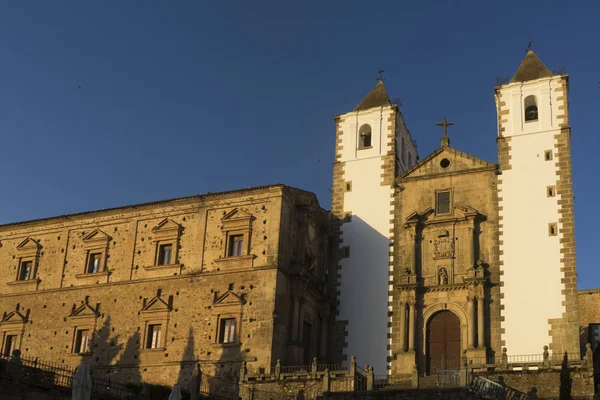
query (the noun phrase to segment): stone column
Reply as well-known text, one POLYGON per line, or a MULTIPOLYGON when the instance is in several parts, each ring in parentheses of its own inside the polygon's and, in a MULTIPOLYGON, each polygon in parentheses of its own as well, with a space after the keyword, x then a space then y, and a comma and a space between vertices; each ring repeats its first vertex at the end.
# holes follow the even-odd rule
POLYGON ((328 322, 328 318, 322 316, 321 321, 321 337, 320 341, 319 358, 320 356, 322 360, 327 358, 327 344, 328 322))
POLYGON ((477 232, 475 227, 471 227, 470 230, 472 235, 471 238, 471 247, 469 253, 469 264, 468 268, 474 268, 476 263, 475 256, 476 256, 475 251, 476 250, 477 232))
POLYGON ((405 353, 406 349, 406 345, 405 341, 406 337, 406 303, 401 301, 399 304, 400 304, 399 309, 400 328, 399 341, 400 351, 405 353))
POLYGON ((478 318, 477 317, 478 333, 478 348, 485 348, 485 334, 484 303, 484 297, 485 296, 481 295, 477 296, 478 318))
POLYGON ((475 348, 475 318, 474 303, 474 299, 470 297, 467 297, 467 305, 468 323, 467 327, 468 337, 468 348, 475 348))
POLYGON ((419 250, 418 242, 418 238, 417 227, 415 224, 415 231, 413 235, 413 250, 411 268, 414 274, 416 274, 417 269, 418 257, 418 248, 419 250))
POLYGON ((409 344, 408 342, 409 351, 414 351, 415 349, 415 310, 416 302, 412 300, 409 304, 409 313, 408 330, 409 328, 408 334, 408 338, 409 344))
POLYGON ((407 252, 406 251, 407 257, 406 263, 401 272, 404 273, 406 269, 410 269, 411 271, 415 271, 416 255, 416 235, 410 231, 408 234, 408 239, 407 243, 411 246, 407 252))
POLYGON ((299 340, 298 335, 298 331, 299 331, 298 327, 300 310, 300 300, 298 297, 294 297, 293 300, 292 333, 292 341, 296 341, 299 340))

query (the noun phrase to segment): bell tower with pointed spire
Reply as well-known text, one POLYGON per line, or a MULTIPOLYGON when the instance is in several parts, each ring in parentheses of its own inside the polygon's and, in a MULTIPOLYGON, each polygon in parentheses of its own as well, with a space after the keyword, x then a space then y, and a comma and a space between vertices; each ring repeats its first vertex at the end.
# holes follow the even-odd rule
POLYGON ((388 326, 388 290, 392 282, 391 274, 393 258, 394 179, 417 161, 417 149, 406 126, 398 105, 391 103, 381 78, 375 86, 353 111, 336 116, 336 138, 335 159, 333 166, 332 212, 337 221, 338 250, 336 263, 338 270, 336 276, 339 305, 334 342, 339 345, 340 349, 331 349, 344 361, 355 355, 361 365, 367 363, 375 368, 378 374, 383 374, 389 365, 388 326))
POLYGON ((501 294, 501 340, 510 355, 539 353, 546 344, 554 354, 579 353, 577 286, 575 254, 573 200, 571 177, 570 128, 568 113, 568 74, 553 74, 529 48, 525 57, 510 82, 494 88, 498 117, 498 156, 501 173, 498 179, 499 215, 500 220, 499 237, 500 268, 502 275, 501 294))

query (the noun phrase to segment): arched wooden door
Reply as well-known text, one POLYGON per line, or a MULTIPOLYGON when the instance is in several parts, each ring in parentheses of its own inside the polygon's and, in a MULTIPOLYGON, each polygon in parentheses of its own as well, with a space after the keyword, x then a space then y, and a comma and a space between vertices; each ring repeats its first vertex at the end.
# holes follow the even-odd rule
POLYGON ((433 316, 428 322, 427 331, 427 370, 429 374, 436 374, 438 370, 460 370, 460 322, 457 316, 453 313, 449 311, 441 311, 433 316))

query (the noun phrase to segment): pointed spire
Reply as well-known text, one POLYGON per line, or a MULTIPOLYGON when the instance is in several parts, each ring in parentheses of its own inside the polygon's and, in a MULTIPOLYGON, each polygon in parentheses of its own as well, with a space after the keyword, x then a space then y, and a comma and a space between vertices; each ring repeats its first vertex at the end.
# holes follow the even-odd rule
POLYGON ((353 111, 359 111, 382 106, 391 105, 388 95, 383 83, 383 80, 379 80, 375 86, 358 105, 353 111))
POLYGON ((511 83, 516 82, 523 82, 537 79, 547 77, 553 76, 552 72, 544 65, 534 52, 532 49, 528 49, 526 55, 515 74, 511 80, 511 83))

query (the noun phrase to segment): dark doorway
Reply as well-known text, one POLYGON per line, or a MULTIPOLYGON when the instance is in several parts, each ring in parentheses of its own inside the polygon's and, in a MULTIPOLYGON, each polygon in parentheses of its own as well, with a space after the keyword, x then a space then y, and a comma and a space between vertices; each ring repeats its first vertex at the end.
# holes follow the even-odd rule
POLYGON ((428 322, 427 331, 427 372, 431 375, 435 374, 440 370, 460 370, 460 322, 457 316, 449 311, 441 311, 433 316, 428 322))

